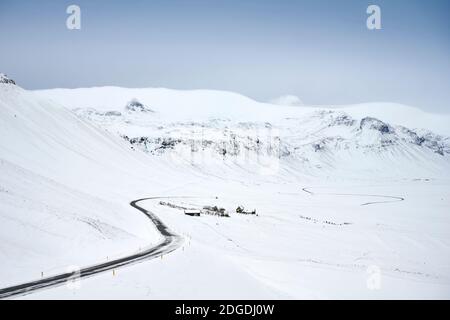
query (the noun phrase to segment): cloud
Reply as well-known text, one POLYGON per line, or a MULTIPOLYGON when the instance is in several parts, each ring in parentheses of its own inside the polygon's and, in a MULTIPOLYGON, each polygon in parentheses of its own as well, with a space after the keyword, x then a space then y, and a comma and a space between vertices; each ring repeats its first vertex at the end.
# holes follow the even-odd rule
POLYGON ((278 105, 287 106, 302 106, 304 105, 300 98, 294 95, 284 95, 269 101, 269 103, 278 105))

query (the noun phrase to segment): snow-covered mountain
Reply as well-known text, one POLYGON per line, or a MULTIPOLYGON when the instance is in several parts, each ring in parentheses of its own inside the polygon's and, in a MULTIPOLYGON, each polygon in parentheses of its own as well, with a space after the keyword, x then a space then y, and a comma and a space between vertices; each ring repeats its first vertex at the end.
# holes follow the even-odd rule
POLYGON ((238 121, 274 121, 286 118, 294 118, 318 109, 328 109, 345 112, 356 120, 360 120, 365 117, 371 117, 379 119, 392 125, 401 125, 413 129, 427 129, 439 134, 449 136, 450 132, 449 124, 450 114, 430 114, 416 108, 394 103, 371 103, 356 105, 342 106, 294 107, 275 105, 257 102, 242 95, 231 92, 208 90, 175 90, 159 88, 151 88, 135 89, 115 87, 96 87, 96 88, 38 90, 38 94, 52 100, 62 103, 66 107, 72 110, 78 108, 94 108, 99 111, 122 110, 131 100, 136 99, 158 113, 161 117, 176 120, 199 120, 215 118, 224 119, 230 119, 238 121))
POLYGON ((133 146, 153 155, 169 154, 171 158, 188 159, 193 165, 207 167, 213 158, 217 162, 236 163, 238 167, 254 168, 258 173, 262 167, 254 164, 266 163, 272 173, 293 175, 310 174, 317 176, 350 176, 364 175, 396 177, 415 175, 441 176, 443 172, 449 172, 450 156, 450 140, 447 136, 434 133, 434 128, 439 132, 447 132, 450 116, 430 115, 416 109, 399 105, 373 104, 336 108, 288 107, 259 103, 234 93, 214 91, 176 91, 164 89, 130 89, 106 87, 74 90, 60 89, 41 91, 37 93, 56 101, 75 111, 77 115, 124 138, 133 146))
POLYGON ((235 93, 205 90, 183 91, 160 89, 93 88, 26 91, 2 74, 0 80, 0 288, 65 272, 70 265, 84 267, 142 251, 141 247, 158 242, 161 237, 149 220, 128 204, 133 200, 153 196, 166 198, 144 202, 145 208, 155 213, 184 240, 181 248, 163 257, 83 280, 81 290, 60 287, 36 293, 30 298, 236 298, 448 298, 450 285, 448 194, 450 158, 448 116, 428 114, 410 107, 388 104, 372 104, 342 107, 292 107, 259 103, 235 93), (186 216, 182 208, 222 208, 228 215, 186 216), (375 273, 382 277, 381 286, 374 289, 367 279, 375 273), (255 214, 246 215, 236 211, 237 206, 255 214))

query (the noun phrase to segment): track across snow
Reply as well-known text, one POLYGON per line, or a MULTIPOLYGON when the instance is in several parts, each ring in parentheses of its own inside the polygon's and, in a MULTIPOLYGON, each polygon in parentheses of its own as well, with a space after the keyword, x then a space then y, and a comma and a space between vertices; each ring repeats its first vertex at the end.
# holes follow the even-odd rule
POLYGON ((405 198, 396 196, 383 195, 363 194, 340 193, 316 193, 309 190, 309 188, 302 188, 302 192, 303 191, 312 195, 318 194, 319 195, 325 195, 346 196, 351 196, 368 197, 372 197, 390 199, 392 200, 376 201, 362 203, 361 206, 373 205, 374 204, 389 203, 403 201, 405 200, 405 198))
POLYGON ((184 238, 171 231, 154 213, 136 204, 142 201, 164 198, 183 198, 181 197, 150 197, 132 201, 130 205, 144 214, 150 219, 164 239, 156 245, 125 257, 83 268, 76 272, 70 272, 57 275, 5 288, 0 289, 0 299, 11 298, 26 295, 41 290, 61 285, 67 282, 75 279, 86 278, 107 271, 147 260, 153 259, 169 253, 179 248, 184 238))

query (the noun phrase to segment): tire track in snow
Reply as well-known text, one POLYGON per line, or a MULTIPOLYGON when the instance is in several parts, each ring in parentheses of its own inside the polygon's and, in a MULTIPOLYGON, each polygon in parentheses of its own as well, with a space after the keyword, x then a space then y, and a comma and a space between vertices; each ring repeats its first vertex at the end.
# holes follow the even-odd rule
POLYGON ((393 200, 377 201, 362 203, 361 206, 366 206, 376 204, 386 203, 390 203, 404 201, 405 199, 406 198, 396 196, 380 195, 366 194, 336 193, 315 193, 311 191, 306 188, 302 188, 302 192, 303 191, 312 195, 326 195, 347 196, 352 196, 367 197, 371 197, 384 198, 391 199, 393 200))
POLYGON ((136 204, 142 201, 166 198, 189 198, 187 197, 149 197, 131 201, 130 205, 134 208, 140 211, 150 219, 164 239, 156 245, 125 257, 83 268, 79 271, 75 272, 69 272, 43 278, 39 280, 29 282, 13 286, 0 289, 0 299, 10 298, 27 295, 41 290, 59 286, 76 279, 88 278, 101 273, 129 265, 157 258, 164 254, 167 254, 179 248, 184 238, 171 231, 154 213, 136 204))

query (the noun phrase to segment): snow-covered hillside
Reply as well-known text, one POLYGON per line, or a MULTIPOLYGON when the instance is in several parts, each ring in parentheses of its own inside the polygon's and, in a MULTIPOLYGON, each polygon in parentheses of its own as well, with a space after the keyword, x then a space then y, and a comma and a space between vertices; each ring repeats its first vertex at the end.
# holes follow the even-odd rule
POLYGON ((450 294, 450 221, 449 176, 450 154, 447 115, 430 115, 414 108, 384 104, 353 106, 339 108, 291 107, 259 103, 235 93, 203 90, 179 91, 164 89, 93 88, 26 91, 3 75, 0 85, 0 288, 64 272, 70 264, 83 267, 131 254, 159 241, 161 236, 147 218, 129 205, 130 201, 146 197, 164 197, 141 202, 183 239, 181 247, 168 255, 83 280, 80 289, 63 286, 37 292, 27 298, 236 298, 448 298, 450 294), (184 209, 202 211, 200 218, 184 215, 184 209))
POLYGON ((39 97, 34 93, 22 89, 10 81, 1 81, 0 86, 0 238, 1 245, 0 258, 2 262, 0 282, 1 287, 21 281, 34 279, 51 272, 65 272, 67 266, 95 263, 99 257, 114 256, 129 252, 158 239, 158 235, 144 217, 127 205, 137 195, 144 195, 148 184, 164 187, 162 179, 141 174, 157 164, 137 153, 131 153, 126 143, 79 119, 67 109, 39 97))

